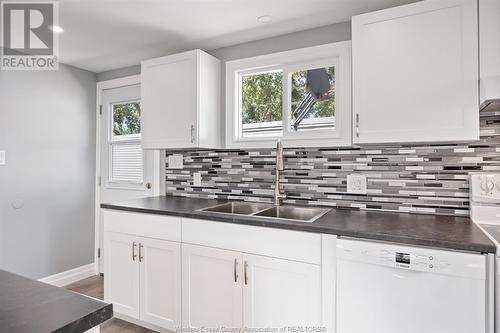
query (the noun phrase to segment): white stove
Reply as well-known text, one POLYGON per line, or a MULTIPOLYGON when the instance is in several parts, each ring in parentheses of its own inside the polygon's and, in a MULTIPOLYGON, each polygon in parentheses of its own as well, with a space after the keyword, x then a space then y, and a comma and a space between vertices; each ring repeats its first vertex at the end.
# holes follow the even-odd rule
MULTIPOLYGON (((500 243, 500 173, 470 173, 471 203, 471 219, 485 231, 492 240, 496 243, 497 247, 500 243)), ((497 249, 497 256, 500 252, 497 249)))
POLYGON ((477 224, 495 244, 497 248, 495 264, 495 270, 494 274, 495 278, 495 301, 494 312, 496 333, 500 333, 500 173, 493 173, 479 172, 470 174, 470 193, 471 201, 470 205, 471 211, 470 215, 473 222, 477 224))

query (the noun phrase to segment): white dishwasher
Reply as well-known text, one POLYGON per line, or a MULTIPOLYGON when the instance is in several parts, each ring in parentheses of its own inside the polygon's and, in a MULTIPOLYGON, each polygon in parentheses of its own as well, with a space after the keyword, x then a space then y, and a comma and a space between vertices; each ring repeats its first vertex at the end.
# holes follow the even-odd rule
POLYGON ((487 259, 485 255, 461 252, 447 251, 425 248, 347 239, 339 238, 337 242, 337 278, 336 333, 484 333, 490 331, 488 320, 487 299, 491 297, 487 287, 487 259))

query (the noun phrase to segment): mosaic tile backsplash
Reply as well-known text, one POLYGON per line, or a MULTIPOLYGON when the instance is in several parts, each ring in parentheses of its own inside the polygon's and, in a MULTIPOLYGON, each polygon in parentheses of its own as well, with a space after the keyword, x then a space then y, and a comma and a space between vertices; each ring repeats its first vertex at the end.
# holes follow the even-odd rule
MULTIPOLYGON (((285 170, 283 174, 283 185, 288 197, 285 203, 316 205, 368 210, 379 210, 431 214, 454 215, 469 215, 469 194, 468 171, 500 171, 500 114, 483 114, 481 118, 481 141, 468 144, 438 145, 388 145, 341 148, 285 148, 285 170), (367 175, 367 194, 351 194, 346 191, 346 176, 353 173, 361 173, 367 175)), ((247 150, 203 150, 183 152, 184 170, 166 169, 166 194, 189 197, 272 202, 274 177, 275 153, 274 149, 251 149, 247 150), (193 172, 202 172, 202 187, 193 187, 193 172)))

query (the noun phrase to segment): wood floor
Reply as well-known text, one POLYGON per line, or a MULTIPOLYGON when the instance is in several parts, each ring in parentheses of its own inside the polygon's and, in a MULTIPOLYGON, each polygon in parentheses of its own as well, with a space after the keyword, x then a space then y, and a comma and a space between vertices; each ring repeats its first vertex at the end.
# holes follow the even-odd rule
MULTIPOLYGON (((67 289, 99 299, 103 300, 103 287, 104 281, 103 277, 99 276, 93 276, 66 286, 64 287, 67 289)), ((157 333, 156 332, 118 319, 113 318, 101 325, 100 333, 104 333, 157 333)))

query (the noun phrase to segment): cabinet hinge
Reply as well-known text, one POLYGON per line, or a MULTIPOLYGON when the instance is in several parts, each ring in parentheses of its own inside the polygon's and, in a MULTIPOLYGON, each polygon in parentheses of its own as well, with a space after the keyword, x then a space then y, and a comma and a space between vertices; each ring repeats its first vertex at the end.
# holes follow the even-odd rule
POLYGON ((101 176, 99 176, 98 179, 98 186, 101 186, 101 176))
POLYGON ((99 114, 102 115, 102 103, 99 107, 99 114))
POLYGON ((101 258, 101 248, 98 248, 97 251, 97 257, 100 258, 101 258))

